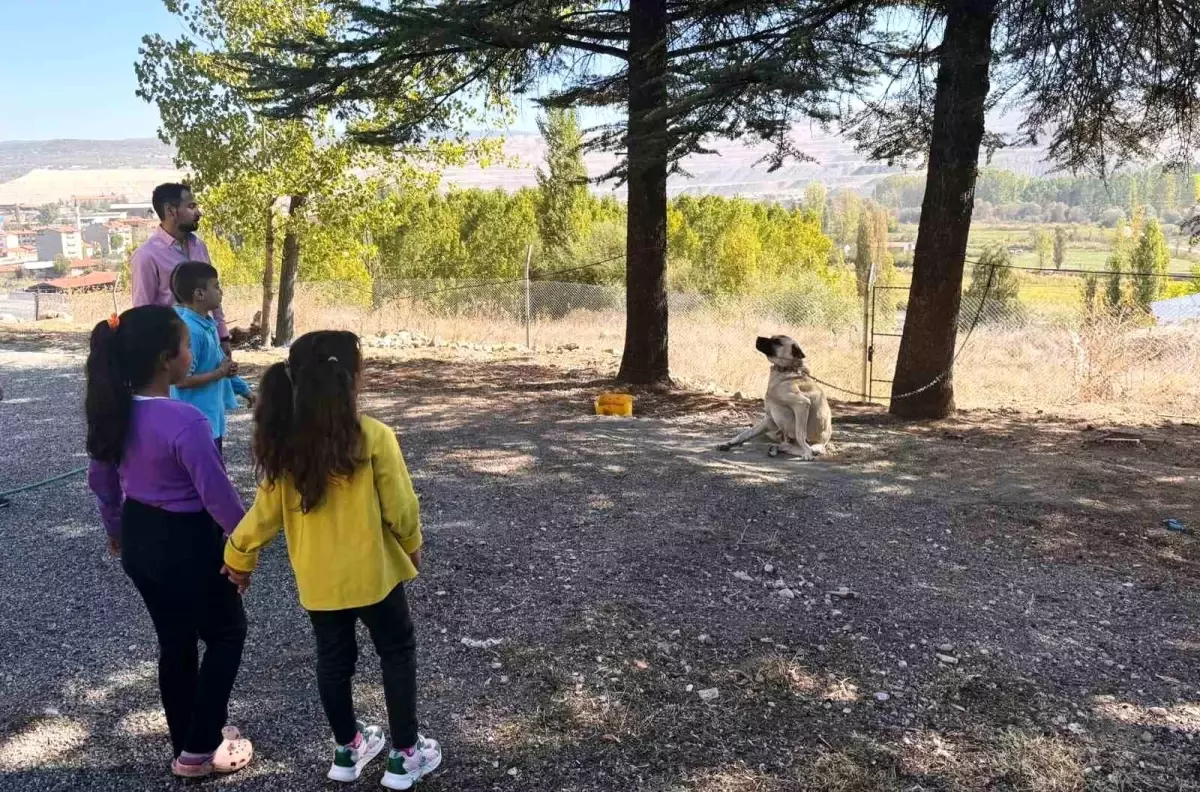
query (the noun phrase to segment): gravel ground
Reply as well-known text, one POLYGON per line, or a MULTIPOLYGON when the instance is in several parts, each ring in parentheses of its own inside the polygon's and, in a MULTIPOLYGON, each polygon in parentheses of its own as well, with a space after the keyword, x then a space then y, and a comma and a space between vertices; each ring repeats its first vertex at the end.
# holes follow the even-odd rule
MULTIPOLYGON (((1115 790, 1200 789, 1193 738, 1200 726, 1195 537, 1162 528, 1165 517, 1199 528, 1197 427, 1139 427, 1137 442, 1105 442, 1107 428, 1035 416, 970 414, 952 421, 906 428, 869 409, 838 407, 837 454, 813 464, 767 459, 760 446, 722 456, 710 447, 754 418, 754 405, 699 394, 639 395, 635 421, 588 417, 588 399, 608 384, 601 364, 577 354, 531 359, 409 354, 370 363, 364 409, 398 427, 422 502, 428 537, 426 569, 409 594, 420 638, 422 715, 427 733, 444 740, 447 767, 423 786, 436 790, 1115 790)), ((167 744, 155 688, 153 632, 134 591, 105 551, 94 507, 81 477, 18 496, 0 514, 0 791, 182 789, 166 776, 167 744)), ((231 716, 256 743, 258 755, 250 771, 205 786, 244 790, 322 790, 330 746, 315 690, 311 641, 280 542, 268 552, 247 601, 252 630, 231 716)), ((0 490, 83 464, 79 338, 1 336, 0 490)), ((383 719, 378 669, 365 640, 356 692, 364 716, 383 719)), ((238 416, 228 443, 233 478, 250 495, 246 416, 238 416)))

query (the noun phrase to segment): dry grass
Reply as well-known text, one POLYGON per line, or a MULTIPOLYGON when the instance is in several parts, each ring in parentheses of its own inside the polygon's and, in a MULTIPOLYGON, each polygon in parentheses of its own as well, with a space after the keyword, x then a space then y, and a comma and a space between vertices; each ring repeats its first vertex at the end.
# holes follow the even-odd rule
MULTIPOLYGON (((1061 320, 1031 323, 1023 327, 979 325, 956 363, 955 381, 958 404, 964 408, 1035 408, 1062 413, 1087 414, 1097 409, 1182 417, 1200 417, 1200 345, 1196 328, 1140 328, 1120 322, 1099 322, 1087 327, 1061 320)), ((765 317, 749 302, 740 308, 672 307, 671 361, 674 375, 690 387, 756 394, 763 386, 765 371, 762 359, 752 348, 755 335, 792 334, 806 351, 816 377, 836 387, 833 397, 849 401, 862 398, 862 332, 852 325, 838 329, 790 324, 777 318, 765 317)), ((440 310, 410 299, 388 299, 372 310, 370 295, 352 288, 327 285, 301 288, 296 300, 296 319, 299 332, 331 327, 354 330, 367 338, 408 329, 440 344, 468 343, 516 351, 526 343, 526 326, 510 307, 523 297, 512 284, 495 288, 492 303, 440 310)), ((624 314, 618 309, 592 310, 567 303, 558 318, 536 318, 528 332, 533 347, 545 350, 577 347, 611 357, 615 366, 624 342, 624 314)), ((870 389, 875 401, 887 396, 899 340, 877 336, 870 389)), ((247 326, 259 307, 255 289, 232 288, 226 294, 226 313, 232 323, 247 326)), ((111 294, 73 296, 71 311, 76 322, 94 322, 112 312, 111 294)))

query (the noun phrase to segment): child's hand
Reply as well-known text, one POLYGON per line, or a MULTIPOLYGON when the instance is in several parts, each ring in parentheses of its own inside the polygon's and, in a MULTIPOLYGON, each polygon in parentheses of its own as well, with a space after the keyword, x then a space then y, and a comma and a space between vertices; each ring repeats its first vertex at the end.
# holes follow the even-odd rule
POLYGON ((248 589, 250 585, 252 572, 242 572, 232 569, 227 566, 223 566, 221 572, 229 578, 237 587, 239 595, 244 594, 248 589))
POLYGON ((219 365, 217 370, 222 378, 229 377, 234 370, 234 364, 231 358, 225 357, 219 365))
POLYGON ((410 559, 416 569, 419 571, 421 566, 422 558, 422 550, 418 548, 414 553, 410 554, 410 559))
POLYGON ((230 364, 229 373, 230 376, 234 376, 238 374, 239 368, 238 364, 230 358, 227 358, 230 364))
POLYGON ((116 558, 120 558, 121 547, 120 540, 118 537, 110 536, 107 539, 108 550, 111 557, 116 558))

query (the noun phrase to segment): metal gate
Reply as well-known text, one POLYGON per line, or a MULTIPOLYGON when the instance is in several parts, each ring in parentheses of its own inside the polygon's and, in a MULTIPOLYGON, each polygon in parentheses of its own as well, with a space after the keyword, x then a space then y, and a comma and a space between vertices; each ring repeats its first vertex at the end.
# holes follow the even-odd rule
MULTIPOLYGON (((886 391, 888 395, 875 396, 876 385, 891 386, 892 378, 881 378, 876 376, 876 364, 880 357, 878 339, 899 339, 903 336, 901 332, 891 332, 902 328, 895 311, 896 300, 892 299, 893 293, 900 292, 908 293, 908 286, 879 285, 875 281, 875 275, 873 267, 864 301, 864 324, 863 395, 868 403, 878 400, 885 401, 890 400, 890 388, 878 388, 882 392, 886 391), (891 321, 884 323, 885 331, 878 328, 880 292, 882 291, 886 310, 892 312, 891 321)), ((893 365, 888 371, 894 370, 895 354, 887 354, 893 365)))

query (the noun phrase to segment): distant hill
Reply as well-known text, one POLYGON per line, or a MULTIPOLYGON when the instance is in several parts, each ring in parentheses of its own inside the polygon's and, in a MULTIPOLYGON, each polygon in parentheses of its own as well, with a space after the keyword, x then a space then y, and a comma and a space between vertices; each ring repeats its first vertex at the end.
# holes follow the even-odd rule
MULTIPOLYGON (((173 165, 173 151, 155 138, 108 141, 84 140, 18 141, 0 142, 0 203, 19 202, 37 204, 69 199, 73 195, 124 195, 130 200, 147 200, 154 185, 179 176, 173 165)), ((801 149, 815 161, 791 163, 771 173, 761 161, 766 148, 722 142, 718 154, 693 156, 684 161, 683 168, 690 175, 671 178, 670 193, 741 195, 755 198, 785 200, 799 197, 808 183, 819 180, 829 186, 865 190, 882 175, 899 170, 865 160, 847 140, 837 135, 800 128, 796 135, 801 149)), ((458 186, 512 190, 534 184, 534 172, 543 159, 544 146, 539 136, 532 133, 507 133, 505 147, 507 155, 518 162, 517 166, 451 168, 444 171, 445 182, 458 186)), ((1000 151, 990 164, 1029 175, 1040 175, 1047 172, 1042 149, 1025 148, 1000 151)), ((616 161, 613 154, 591 154, 585 159, 590 174, 596 177, 608 171, 616 161)), ((598 193, 614 187, 600 184, 598 193)))
POLYGON ((70 139, 35 141, 0 141, 0 183, 11 181, 36 169, 70 170, 87 169, 138 169, 142 168, 173 169, 173 150, 155 138, 116 140, 80 140, 70 139))

